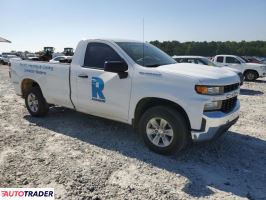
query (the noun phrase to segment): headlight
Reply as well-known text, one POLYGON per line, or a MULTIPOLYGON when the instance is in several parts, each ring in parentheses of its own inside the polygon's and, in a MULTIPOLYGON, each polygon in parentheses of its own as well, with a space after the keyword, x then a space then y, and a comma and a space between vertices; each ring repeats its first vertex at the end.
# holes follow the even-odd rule
POLYGON ((205 104, 204 109, 204 111, 210 111, 217 110, 221 109, 222 105, 222 101, 221 100, 219 101, 213 101, 205 104))
POLYGON ((224 92, 224 87, 222 86, 205 86, 197 85, 195 88, 196 92, 200 94, 211 95, 216 95, 223 94, 224 92))

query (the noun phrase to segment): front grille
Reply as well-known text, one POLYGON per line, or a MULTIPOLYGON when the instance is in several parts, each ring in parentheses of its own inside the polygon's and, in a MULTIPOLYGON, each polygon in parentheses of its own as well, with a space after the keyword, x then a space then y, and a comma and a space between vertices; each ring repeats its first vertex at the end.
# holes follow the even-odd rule
POLYGON ((226 93, 232 91, 233 91, 239 88, 239 83, 237 83, 233 84, 224 86, 224 93, 226 93))
POLYGON ((232 97, 234 98, 227 99, 222 101, 222 104, 221 111, 227 113, 233 110, 237 102, 237 97, 232 97))

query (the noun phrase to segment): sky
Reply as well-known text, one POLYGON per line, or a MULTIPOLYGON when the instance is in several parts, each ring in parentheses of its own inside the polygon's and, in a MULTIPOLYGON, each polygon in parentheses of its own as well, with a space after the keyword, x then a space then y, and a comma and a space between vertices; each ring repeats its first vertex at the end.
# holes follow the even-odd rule
POLYGON ((160 40, 159 41, 177 40, 181 42, 188 41, 237 41, 266 40, 266 0, 174 0, 71 0, 0 0, 0 36, 12 41, 12 44, 0 43, 0 52, 15 50, 41 51, 44 46, 54 46, 58 52, 63 51, 63 47, 71 47, 75 48, 79 40, 84 39, 109 38, 118 38, 138 40, 143 41, 143 18, 144 20, 144 41, 160 40))

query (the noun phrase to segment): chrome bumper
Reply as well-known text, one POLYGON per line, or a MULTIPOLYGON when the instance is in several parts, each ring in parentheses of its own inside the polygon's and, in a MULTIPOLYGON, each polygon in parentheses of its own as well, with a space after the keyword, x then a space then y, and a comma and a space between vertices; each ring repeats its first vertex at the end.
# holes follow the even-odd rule
POLYGON ((205 112, 203 116, 203 125, 200 131, 193 130, 191 131, 192 139, 194 142, 198 142, 210 140, 215 138, 221 135, 227 131, 233 124, 235 124, 239 117, 240 104, 239 100, 238 100, 234 109, 229 113, 224 113, 219 111, 215 112, 205 112))

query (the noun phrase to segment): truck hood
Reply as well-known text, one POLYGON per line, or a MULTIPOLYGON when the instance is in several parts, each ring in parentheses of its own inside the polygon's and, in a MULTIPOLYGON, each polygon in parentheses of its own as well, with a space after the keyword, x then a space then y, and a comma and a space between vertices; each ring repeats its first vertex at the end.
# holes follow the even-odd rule
POLYGON ((186 76, 192 78, 197 82, 200 82, 201 84, 212 85, 223 85, 232 84, 238 82, 239 82, 239 78, 236 73, 231 70, 228 70, 223 68, 215 67, 211 67, 203 65, 186 63, 177 63, 179 64, 174 64, 159 66, 157 69, 163 73, 167 73, 174 74, 182 76, 186 76))
POLYGON ((266 64, 252 63, 243 63, 246 65, 250 67, 257 67, 266 66, 266 64))
POLYGON ((221 67, 224 69, 235 72, 236 73, 243 73, 239 70, 234 68, 226 67, 221 67))

